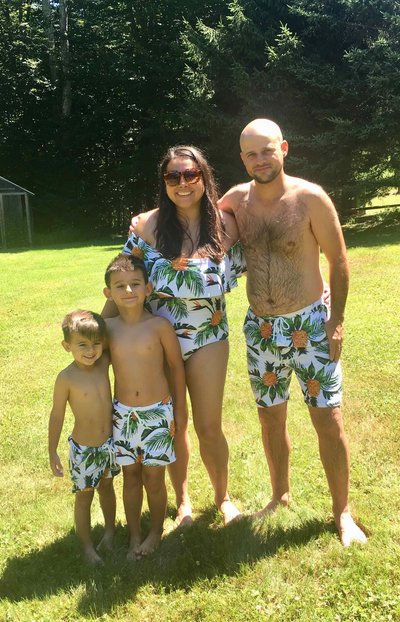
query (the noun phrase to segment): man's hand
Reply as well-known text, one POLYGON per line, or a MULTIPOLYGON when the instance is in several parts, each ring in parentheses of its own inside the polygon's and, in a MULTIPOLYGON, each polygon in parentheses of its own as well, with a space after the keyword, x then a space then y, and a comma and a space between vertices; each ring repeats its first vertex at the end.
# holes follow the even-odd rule
POLYGON ((329 342, 329 348, 330 360, 337 362, 341 356, 343 340, 344 336, 344 329, 342 323, 336 321, 331 318, 325 323, 325 328, 329 342))

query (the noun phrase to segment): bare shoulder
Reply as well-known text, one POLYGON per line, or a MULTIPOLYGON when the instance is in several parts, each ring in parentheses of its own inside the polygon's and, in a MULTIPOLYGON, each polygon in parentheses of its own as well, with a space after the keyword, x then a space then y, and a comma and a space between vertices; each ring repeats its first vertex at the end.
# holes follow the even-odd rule
POLYGON ((237 242, 239 238, 239 234, 238 229, 235 218, 230 212, 224 210, 220 210, 221 218, 224 226, 225 240, 225 250, 227 250, 237 242))
POLYGON ((319 185, 300 178, 286 176, 287 192, 290 196, 292 194, 303 201, 310 209, 324 206, 333 207, 333 203, 324 189, 319 185))
POLYGON ((150 313, 149 312, 147 318, 146 316, 146 321, 148 321, 150 326, 152 330, 157 330, 162 331, 166 330, 173 329, 172 325, 169 320, 160 316, 154 315, 150 313))
POLYGON ((155 240, 154 232, 156 227, 159 210, 158 208, 142 213, 132 219, 132 225, 134 233, 139 236, 147 242, 153 245, 155 240))
POLYGON ((225 211, 232 213, 236 213, 235 212, 243 202, 248 200, 250 190, 251 182, 245 183, 234 186, 224 194, 218 202, 218 206, 220 210, 225 211))
POLYGON ((73 380, 76 368, 73 363, 67 366, 67 367, 60 371, 56 378, 54 389, 56 395, 58 393, 59 395, 69 391, 70 388, 73 383, 73 380))

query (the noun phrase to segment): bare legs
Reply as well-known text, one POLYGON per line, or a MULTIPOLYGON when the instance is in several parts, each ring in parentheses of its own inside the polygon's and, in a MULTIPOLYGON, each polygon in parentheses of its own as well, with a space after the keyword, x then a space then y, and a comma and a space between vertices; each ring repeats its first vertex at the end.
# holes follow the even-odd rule
POLYGON ((226 341, 209 344, 195 352, 186 362, 185 367, 187 384, 191 401, 194 425, 199 441, 201 457, 207 470, 214 489, 214 496, 216 505, 223 515, 225 524, 237 517, 240 513, 230 500, 227 490, 228 478, 228 460, 229 454, 226 439, 222 430, 222 408, 223 394, 226 375, 229 347, 226 341))
MULTIPOLYGON (((366 543, 366 536, 355 523, 350 513, 348 505, 349 483, 349 453, 347 440, 344 430, 341 412, 339 407, 331 409, 309 407, 311 418, 318 437, 320 455, 327 479, 332 499, 335 522, 343 545, 348 546, 353 542, 366 543)), ((287 402, 270 408, 259 408, 259 416, 262 429, 262 437, 264 449, 269 468, 272 488, 272 499, 256 516, 261 517, 270 512, 275 510, 278 505, 288 506, 290 499, 289 474, 289 462, 290 442, 287 429, 287 402)))
POLYGON ((262 440, 265 454, 267 459, 270 475, 272 490, 272 497, 270 502, 261 510, 255 514, 255 517, 260 518, 269 513, 274 511, 279 505, 288 506, 290 501, 289 463, 290 443, 287 427, 287 402, 268 408, 259 408, 258 413, 261 426, 262 440))
POLYGON ((154 551, 161 539, 167 503, 167 493, 165 483, 165 467, 157 466, 144 466, 139 463, 123 466, 123 496, 124 506, 130 537, 127 559, 133 561, 154 551), (146 491, 150 515, 150 531, 145 540, 141 542, 141 527, 140 522, 143 497, 143 486, 146 491))
MULTIPOLYGON (((89 564, 94 565, 102 564, 102 560, 94 548, 91 536, 91 519, 90 514, 91 506, 94 495, 94 490, 78 491, 75 495, 74 517, 75 519, 76 532, 81 544, 86 559, 89 564)), ((102 478, 98 488, 100 503, 104 517, 105 525, 105 532, 103 537, 97 549, 111 549, 115 525, 115 516, 116 508, 115 495, 112 478, 102 478)))
POLYGON ((323 465, 332 497, 334 518, 343 546, 347 547, 353 542, 366 543, 366 536, 355 523, 352 517, 348 506, 349 484, 349 452, 347 440, 344 429, 340 407, 328 409, 309 407, 311 418, 318 436, 320 457, 323 465))
POLYGON ((192 509, 188 491, 188 469, 190 450, 190 446, 187 422, 185 428, 175 435, 175 451, 177 460, 168 466, 168 471, 176 496, 177 513, 175 521, 175 526, 189 526, 192 522, 192 509))

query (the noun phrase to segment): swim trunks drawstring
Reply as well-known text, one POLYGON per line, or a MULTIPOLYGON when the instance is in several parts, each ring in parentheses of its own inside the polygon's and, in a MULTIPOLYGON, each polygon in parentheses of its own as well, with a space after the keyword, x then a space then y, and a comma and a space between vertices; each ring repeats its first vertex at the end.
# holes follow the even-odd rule
POLYGON ((278 317, 273 321, 272 340, 273 343, 276 343, 278 336, 283 334, 284 329, 290 329, 290 324, 286 318, 281 316, 279 317, 278 317))

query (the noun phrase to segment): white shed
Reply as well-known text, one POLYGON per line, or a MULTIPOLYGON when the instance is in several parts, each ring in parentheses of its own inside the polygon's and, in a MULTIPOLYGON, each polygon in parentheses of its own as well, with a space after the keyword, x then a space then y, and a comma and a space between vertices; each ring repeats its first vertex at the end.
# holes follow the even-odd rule
POLYGON ((21 245, 27 242, 32 246, 32 224, 31 211, 29 203, 29 196, 35 196, 32 192, 0 176, 0 247, 5 248, 12 246, 21 245))

